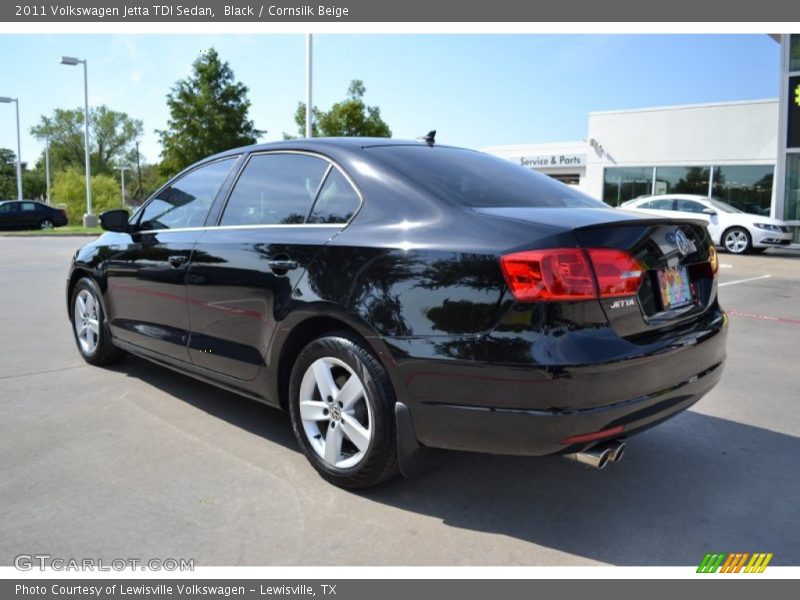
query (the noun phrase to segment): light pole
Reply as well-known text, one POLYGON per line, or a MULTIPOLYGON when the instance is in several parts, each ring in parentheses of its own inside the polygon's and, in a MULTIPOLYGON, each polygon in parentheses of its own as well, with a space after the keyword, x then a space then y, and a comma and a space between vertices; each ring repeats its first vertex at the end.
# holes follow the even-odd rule
POLYGON ((9 103, 14 102, 16 106, 17 145, 16 167, 17 185, 17 192, 19 201, 23 200, 22 183, 21 160, 20 126, 19 115, 19 103, 18 98, 4 97, 0 97, 0 103, 9 103))
POLYGON ((63 56, 61 60, 61 64, 72 66, 83 65, 84 69, 84 133, 86 173, 86 196, 87 200, 86 207, 87 212, 84 216, 83 223, 85 227, 93 227, 97 225, 97 218, 92 212, 91 181, 90 151, 89 146, 89 114, 88 91, 88 81, 87 60, 71 57, 63 56))
POLYGON ((307 34, 306 39, 306 104, 305 127, 305 138, 311 138, 313 134, 312 117, 312 58, 312 34, 307 34))
POLYGON ((126 167, 119 167, 121 175, 121 191, 122 207, 125 208, 125 171, 129 169, 126 167))
POLYGON ((45 136, 45 159, 46 181, 46 198, 47 204, 51 204, 51 196, 50 191, 51 187, 50 176, 49 144, 49 136, 45 136))

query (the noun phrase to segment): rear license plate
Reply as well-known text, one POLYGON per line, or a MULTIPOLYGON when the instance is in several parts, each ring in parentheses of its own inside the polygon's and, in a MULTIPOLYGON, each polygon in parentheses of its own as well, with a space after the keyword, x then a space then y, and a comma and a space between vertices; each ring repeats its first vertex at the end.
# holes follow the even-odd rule
POLYGON ((681 307, 692 303, 693 300, 687 268, 683 267, 672 267, 658 271, 658 277, 661 294, 662 303, 665 310, 681 307))

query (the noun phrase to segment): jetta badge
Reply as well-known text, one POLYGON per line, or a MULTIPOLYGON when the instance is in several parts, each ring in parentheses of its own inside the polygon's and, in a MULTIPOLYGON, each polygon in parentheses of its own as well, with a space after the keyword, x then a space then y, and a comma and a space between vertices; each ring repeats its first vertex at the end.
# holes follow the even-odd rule
POLYGON ((689 241, 688 239, 681 229, 676 229, 674 235, 674 241, 677 247, 679 253, 683 256, 689 253, 689 241))

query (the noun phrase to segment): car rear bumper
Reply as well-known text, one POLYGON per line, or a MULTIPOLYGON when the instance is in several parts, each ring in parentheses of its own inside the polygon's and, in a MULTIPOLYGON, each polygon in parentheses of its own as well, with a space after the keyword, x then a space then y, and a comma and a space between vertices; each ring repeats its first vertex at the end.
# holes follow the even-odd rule
POLYGON ((398 399, 408 406, 417 440, 427 447, 516 455, 542 455, 575 452, 592 445, 586 442, 577 444, 566 441, 570 437, 621 427, 622 431, 612 437, 621 438, 640 432, 673 416, 697 402, 719 381, 724 366, 728 319, 717 309, 717 318, 712 315, 663 346, 648 345, 649 352, 599 365, 530 367, 477 364, 467 365, 465 361, 398 361, 397 366, 404 375, 399 387, 398 399))
POLYGON ((413 413, 413 421, 418 439, 423 444, 431 447, 501 454, 526 455, 542 455, 578 452, 592 443, 564 443, 568 438, 622 426, 622 432, 614 435, 613 439, 624 438, 649 428, 681 412, 702 398, 720 379, 723 362, 706 371, 666 389, 609 405, 566 412, 551 412, 532 409, 527 410, 425 403, 418 405, 413 413))

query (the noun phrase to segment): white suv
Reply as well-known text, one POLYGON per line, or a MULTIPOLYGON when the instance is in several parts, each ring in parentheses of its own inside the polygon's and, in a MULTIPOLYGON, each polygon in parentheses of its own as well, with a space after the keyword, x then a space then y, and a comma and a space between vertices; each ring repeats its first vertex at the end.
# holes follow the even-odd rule
POLYGON ((706 220, 710 235, 715 243, 733 254, 743 254, 749 252, 759 252, 771 247, 788 246, 792 240, 791 229, 785 222, 765 216, 746 213, 716 198, 698 195, 680 194, 641 197, 624 203, 619 208, 632 209, 661 216, 668 211, 672 216, 706 220))

